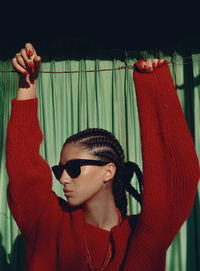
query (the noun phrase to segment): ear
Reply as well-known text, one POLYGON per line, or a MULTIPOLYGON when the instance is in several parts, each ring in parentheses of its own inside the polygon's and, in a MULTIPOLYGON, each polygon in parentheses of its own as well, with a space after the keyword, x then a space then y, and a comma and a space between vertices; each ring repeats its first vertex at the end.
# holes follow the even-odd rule
POLYGON ((106 183, 112 180, 114 176, 116 171, 116 167, 114 163, 110 163, 106 165, 105 166, 104 182, 106 183))

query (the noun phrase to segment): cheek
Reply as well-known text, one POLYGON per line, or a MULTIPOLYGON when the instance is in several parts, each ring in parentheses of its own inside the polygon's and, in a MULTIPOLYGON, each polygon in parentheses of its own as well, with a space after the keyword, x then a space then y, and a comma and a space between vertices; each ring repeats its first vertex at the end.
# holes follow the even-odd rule
POLYGON ((87 169, 86 169, 81 176, 80 180, 80 184, 79 189, 80 187, 80 192, 82 195, 83 197, 84 195, 87 197, 91 196, 96 193, 100 190, 103 184, 103 179, 101 175, 98 171, 94 171, 90 170, 87 172, 87 169))
POLYGON ((82 179, 81 184, 85 184, 85 185, 88 189, 97 187, 97 188, 102 186, 103 182, 103 173, 104 173, 101 167, 96 167, 86 166, 82 169, 80 177, 81 181, 82 179))
POLYGON ((85 168, 86 169, 82 170, 80 177, 75 180, 74 181, 74 191, 73 196, 68 198, 68 200, 69 204, 74 205, 80 205, 84 203, 93 197, 101 190, 103 183, 102 173, 101 173, 97 170, 89 170, 85 168))

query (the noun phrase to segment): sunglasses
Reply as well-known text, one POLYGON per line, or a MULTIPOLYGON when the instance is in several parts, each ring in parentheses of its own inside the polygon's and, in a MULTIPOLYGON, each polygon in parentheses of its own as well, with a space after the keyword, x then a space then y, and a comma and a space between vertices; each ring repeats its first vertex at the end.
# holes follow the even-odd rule
POLYGON ((52 167, 51 168, 57 180, 61 180, 60 179, 63 173, 64 168, 65 169, 70 177, 72 178, 76 178, 80 175, 81 171, 81 166, 88 165, 102 166, 108 164, 108 162, 106 162, 98 160, 79 159, 78 159, 68 161, 65 165, 60 164, 52 167))

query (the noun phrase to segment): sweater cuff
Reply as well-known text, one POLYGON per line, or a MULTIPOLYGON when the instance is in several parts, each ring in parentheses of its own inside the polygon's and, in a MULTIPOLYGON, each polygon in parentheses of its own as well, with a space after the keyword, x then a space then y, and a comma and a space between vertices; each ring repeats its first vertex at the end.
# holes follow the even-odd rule
POLYGON ((20 100, 12 99, 11 101, 12 105, 11 112, 10 120, 19 123, 29 123, 38 120, 37 112, 38 108, 38 99, 36 98, 32 99, 26 100, 20 100))

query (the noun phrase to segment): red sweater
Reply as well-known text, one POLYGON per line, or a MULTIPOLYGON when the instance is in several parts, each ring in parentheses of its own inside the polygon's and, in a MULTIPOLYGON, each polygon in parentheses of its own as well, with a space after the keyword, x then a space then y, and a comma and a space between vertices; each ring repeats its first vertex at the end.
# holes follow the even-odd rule
POLYGON ((98 266, 102 263, 110 236, 114 245, 114 257, 105 271, 117 270, 132 271, 161 271, 165 270, 166 251, 183 223, 188 217, 193 204, 200 175, 199 165, 192 138, 187 126, 173 83, 168 65, 160 65, 155 71, 144 73, 140 71, 140 62, 136 63, 139 69, 134 71, 134 78, 136 89, 141 134, 143 165, 143 177, 144 187, 142 212, 137 216, 127 216, 120 225, 116 226, 109 232, 85 223, 83 217, 81 209, 71 210, 65 201, 57 197, 52 190, 52 174, 50 168, 46 162, 39 154, 39 147, 43 137, 39 125, 37 114, 37 99, 22 101, 12 100, 12 108, 10 120, 8 125, 7 142, 7 169, 9 177, 8 194, 8 201, 9 207, 26 241, 26 270, 33 271, 67 271, 81 271, 88 270, 86 262, 86 251, 83 238, 83 227, 86 227, 89 248, 94 266, 98 266))

